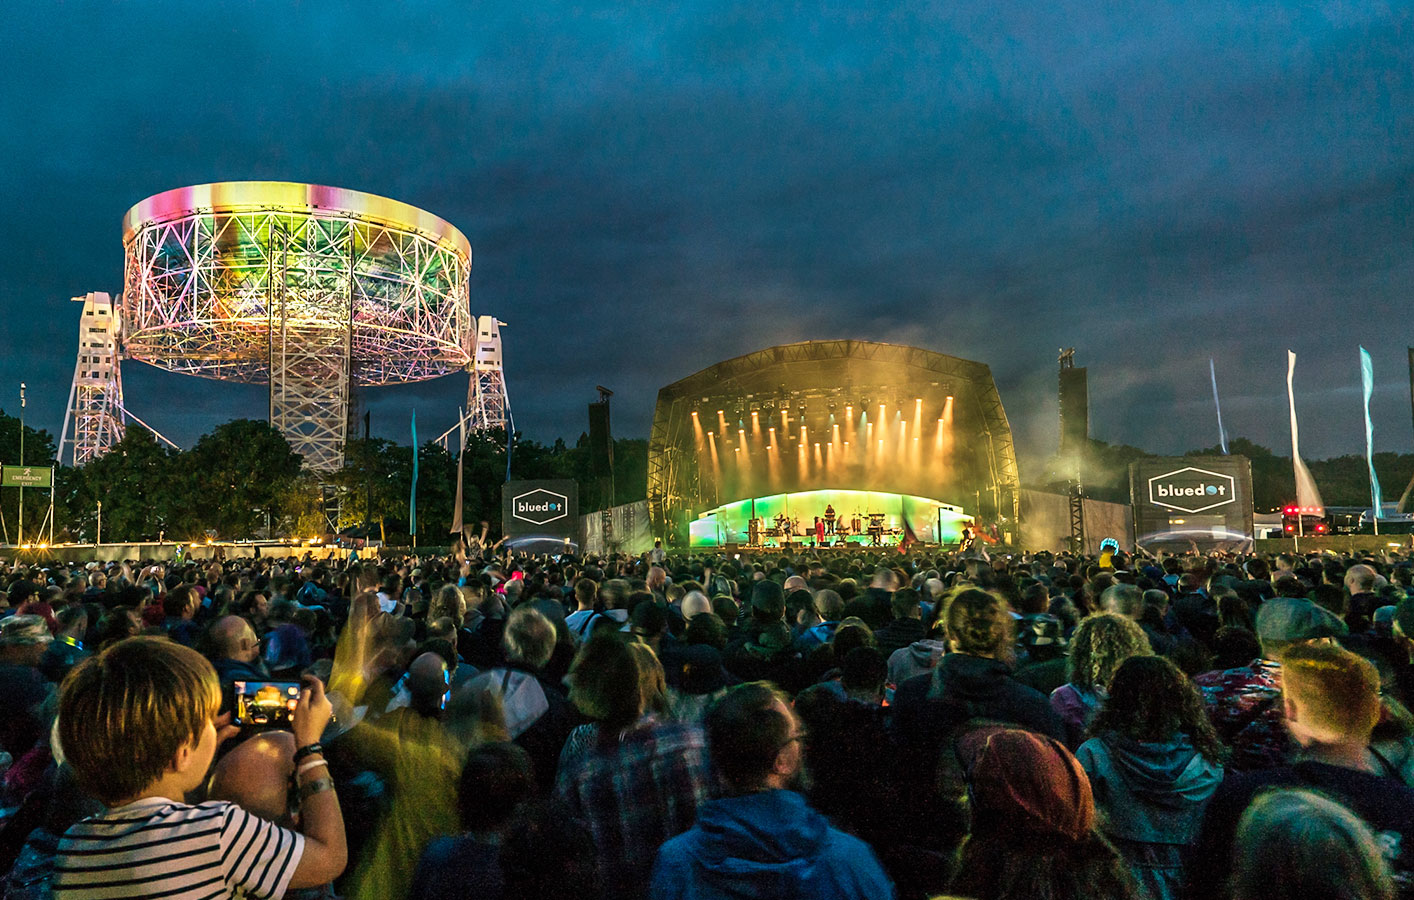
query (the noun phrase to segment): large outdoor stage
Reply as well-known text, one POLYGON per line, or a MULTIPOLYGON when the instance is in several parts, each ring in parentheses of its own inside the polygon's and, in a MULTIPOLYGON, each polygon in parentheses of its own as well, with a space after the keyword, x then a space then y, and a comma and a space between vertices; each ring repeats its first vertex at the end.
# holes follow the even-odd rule
POLYGON ((913 543, 944 545, 960 541, 962 529, 972 524, 1014 534, 1019 511, 1019 483, 1010 427, 987 365, 910 347, 851 340, 807 342, 770 348, 712 366, 660 390, 649 444, 648 501, 653 531, 674 547, 807 547, 855 549, 913 543))
POLYGON ((698 549, 737 545, 747 548, 783 548, 792 547, 833 548, 890 547, 904 543, 955 544, 963 540, 962 530, 971 526, 972 520, 959 507, 928 498, 895 493, 848 490, 819 490, 778 494, 736 501, 701 513, 689 523, 690 548, 698 549))

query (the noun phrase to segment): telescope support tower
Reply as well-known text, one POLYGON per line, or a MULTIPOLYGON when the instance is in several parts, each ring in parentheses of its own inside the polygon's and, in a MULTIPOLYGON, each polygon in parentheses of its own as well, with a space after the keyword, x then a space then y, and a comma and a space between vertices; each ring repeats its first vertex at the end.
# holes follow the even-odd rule
POLYGON ((122 383, 119 361, 119 323, 111 296, 105 292, 93 292, 71 299, 84 304, 80 319, 78 353, 59 448, 60 463, 64 459, 66 448, 70 451, 70 464, 80 466, 102 455, 124 436, 122 383))

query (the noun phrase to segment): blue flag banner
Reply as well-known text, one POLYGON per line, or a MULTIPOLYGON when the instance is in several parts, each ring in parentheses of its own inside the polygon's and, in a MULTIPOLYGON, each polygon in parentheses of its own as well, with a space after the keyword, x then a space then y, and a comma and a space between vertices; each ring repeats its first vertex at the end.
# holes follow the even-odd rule
POLYGON ((1217 420, 1220 442, 1220 446, 1223 454, 1228 456, 1229 452, 1227 439, 1221 416, 1221 412, 1216 377, 1214 361, 1210 357, 1210 372, 1213 394, 1217 416, 1217 420))
POLYGON ((414 537, 417 533, 416 504, 416 495, 418 475, 418 443, 416 427, 415 407, 411 416, 412 456, 412 471, 409 507, 409 533, 414 537))
POLYGON ((1370 404, 1373 388, 1373 369, 1371 357, 1366 349, 1360 346, 1359 351, 1364 403, 1366 451, 1370 479, 1373 515, 1377 521, 1379 517, 1382 503, 1381 491, 1373 460, 1373 430, 1370 409, 1370 404))

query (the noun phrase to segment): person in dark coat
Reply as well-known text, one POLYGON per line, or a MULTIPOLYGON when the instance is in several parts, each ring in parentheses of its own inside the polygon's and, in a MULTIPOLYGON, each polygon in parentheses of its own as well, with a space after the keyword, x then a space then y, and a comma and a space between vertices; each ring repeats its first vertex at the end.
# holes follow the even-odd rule
POLYGON ((892 606, 892 596, 897 586, 897 576, 894 571, 886 566, 881 565, 876 570, 870 585, 864 594, 850 601, 844 611, 844 616, 861 618, 871 629, 877 630, 888 624, 893 617, 892 606))
POLYGON ((831 826, 827 819, 809 806, 804 796, 793 789, 803 764, 805 734, 786 697, 764 682, 736 686, 714 705, 705 722, 711 762, 726 790, 725 795, 700 807, 694 828, 666 842, 660 850, 653 871, 650 895, 655 900, 748 900, 752 898, 808 897, 817 900, 889 900, 895 896, 893 885, 866 843, 831 826))
POLYGON ((881 628, 876 629, 874 635, 877 647, 884 655, 886 659, 895 651, 927 638, 927 630, 921 619, 921 597, 917 591, 911 588, 903 588, 895 592, 891 600, 891 608, 894 619, 881 628))
POLYGON ((992 593, 971 587, 956 594, 946 614, 949 650, 932 674, 918 676, 897 687, 894 700, 894 729, 903 746, 927 766, 932 764, 944 740, 966 721, 978 719, 1011 724, 1063 740, 1064 728, 1045 695, 1016 681, 1011 675, 1012 619, 1002 598, 992 593))
MULTIPOLYGON (((1013 620, 1004 601, 997 594, 969 587, 953 596, 945 621, 949 650, 932 672, 908 680, 896 688, 892 709, 900 782, 917 814, 910 818, 927 824, 927 834, 900 833, 898 844, 918 850, 913 854, 884 851, 890 860, 957 846, 966 832, 966 814, 940 786, 939 768, 954 759, 957 738, 980 724, 1015 726, 1060 740, 1065 730, 1045 695, 1016 681, 1011 675, 1010 656, 1013 651, 1013 620)), ((936 894, 946 885, 929 880, 945 875, 949 855, 946 851, 931 866, 937 873, 892 868, 898 878, 912 889, 936 894)))

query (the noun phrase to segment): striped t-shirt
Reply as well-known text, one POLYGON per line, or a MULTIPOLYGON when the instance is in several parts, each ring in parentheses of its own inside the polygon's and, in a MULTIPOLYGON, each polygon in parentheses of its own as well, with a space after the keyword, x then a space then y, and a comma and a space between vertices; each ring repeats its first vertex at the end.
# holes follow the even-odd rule
POLYGON ((74 824, 65 834, 58 845, 53 886, 55 900, 100 900, 145 897, 167 900, 211 900, 236 897, 275 898, 283 895, 303 853, 303 836, 265 821, 230 803, 213 801, 193 806, 161 798, 150 798, 112 809, 74 824))

